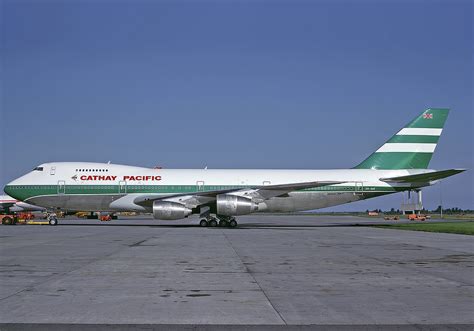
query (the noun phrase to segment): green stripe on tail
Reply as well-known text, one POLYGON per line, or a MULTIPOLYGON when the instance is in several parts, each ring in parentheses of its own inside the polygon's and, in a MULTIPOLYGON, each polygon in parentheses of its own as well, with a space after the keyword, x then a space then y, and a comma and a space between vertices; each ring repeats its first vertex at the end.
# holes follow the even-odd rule
POLYGON ((386 142, 389 143, 437 143, 439 139, 439 136, 433 136, 413 135, 395 135, 386 142))
POLYGON ((375 152, 354 168, 359 169, 427 169, 441 134, 444 125, 449 113, 449 109, 435 108, 431 108, 426 110, 400 130, 375 152))

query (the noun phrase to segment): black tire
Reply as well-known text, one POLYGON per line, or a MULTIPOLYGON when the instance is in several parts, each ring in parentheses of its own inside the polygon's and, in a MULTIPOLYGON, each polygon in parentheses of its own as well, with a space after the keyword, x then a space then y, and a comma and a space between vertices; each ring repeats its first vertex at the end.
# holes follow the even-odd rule
POLYGON ((218 224, 216 220, 215 219, 211 219, 213 220, 209 221, 209 226, 212 227, 217 227, 218 224))
POLYGON ((233 219, 229 222, 229 226, 232 228, 238 227, 236 226, 238 225, 236 220, 234 219, 233 219))
POLYGON ((13 225, 13 219, 10 217, 7 216, 2 219, 2 224, 5 225, 13 225))
POLYGON ((203 227, 207 227, 209 225, 206 219, 202 219, 200 222, 200 226, 203 227))
POLYGON ((227 227, 229 225, 227 221, 226 220, 223 220, 219 221, 219 226, 222 227, 227 227))
POLYGON ((49 221, 49 225, 54 226, 56 226, 58 224, 58 220, 55 218, 50 218, 49 221))

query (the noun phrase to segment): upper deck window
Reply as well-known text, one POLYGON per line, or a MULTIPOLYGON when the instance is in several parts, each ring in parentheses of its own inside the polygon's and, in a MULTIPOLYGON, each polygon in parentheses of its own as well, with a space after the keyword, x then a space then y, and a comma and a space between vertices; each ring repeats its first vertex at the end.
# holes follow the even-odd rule
POLYGON ((35 171, 43 171, 43 167, 36 167, 32 170, 35 171))

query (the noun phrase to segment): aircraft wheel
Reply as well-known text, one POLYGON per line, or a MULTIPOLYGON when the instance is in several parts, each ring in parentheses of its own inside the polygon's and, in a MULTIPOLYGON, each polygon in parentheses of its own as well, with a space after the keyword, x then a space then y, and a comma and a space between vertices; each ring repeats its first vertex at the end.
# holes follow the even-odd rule
POLYGON ((11 225, 13 224, 13 220, 12 218, 7 216, 8 217, 4 217, 2 220, 2 224, 5 225, 11 225))
POLYGON ((58 223, 57 219, 53 217, 54 218, 50 218, 49 221, 49 225, 54 226, 56 226, 58 223))
POLYGON ((219 226, 222 227, 226 227, 228 226, 228 222, 225 220, 220 220, 219 222, 219 226))
POLYGON ((200 222, 200 226, 203 227, 207 227, 209 225, 206 219, 202 219, 200 222))
POLYGON ((229 222, 229 226, 232 228, 238 227, 237 226, 238 224, 236 220, 234 219, 233 219, 229 222))
POLYGON ((209 226, 212 227, 216 227, 218 224, 216 220, 214 219, 213 219, 209 221, 209 226))

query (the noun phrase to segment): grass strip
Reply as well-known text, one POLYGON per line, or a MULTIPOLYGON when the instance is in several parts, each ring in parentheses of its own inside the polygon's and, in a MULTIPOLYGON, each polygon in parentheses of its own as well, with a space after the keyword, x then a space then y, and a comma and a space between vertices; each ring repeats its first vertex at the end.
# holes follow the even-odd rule
POLYGON ((375 227, 405 230, 420 231, 430 232, 447 233, 459 234, 470 235, 474 235, 474 222, 444 222, 430 223, 429 221, 425 223, 399 224, 376 225, 375 227))

